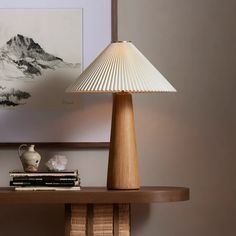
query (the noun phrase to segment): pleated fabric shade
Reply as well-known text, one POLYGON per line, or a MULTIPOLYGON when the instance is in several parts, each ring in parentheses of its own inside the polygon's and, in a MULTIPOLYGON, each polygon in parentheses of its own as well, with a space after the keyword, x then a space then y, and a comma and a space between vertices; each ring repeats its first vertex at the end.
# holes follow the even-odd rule
POLYGON ((113 93, 118 92, 127 92, 131 93, 146 92, 175 92, 176 90, 148 60, 131 42, 121 41, 123 42, 115 42, 110 44, 82 73, 79 77, 67 90, 67 92, 109 92, 113 93))

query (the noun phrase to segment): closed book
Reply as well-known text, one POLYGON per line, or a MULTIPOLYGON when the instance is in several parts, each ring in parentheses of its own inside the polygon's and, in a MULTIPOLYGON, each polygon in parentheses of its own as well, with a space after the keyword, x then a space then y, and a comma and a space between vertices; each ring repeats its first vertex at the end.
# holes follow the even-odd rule
POLYGON ((30 177, 26 176, 25 177, 19 176, 21 177, 13 177, 13 181, 51 181, 49 182, 57 181, 55 182, 62 181, 76 181, 79 179, 76 175, 75 177, 67 176, 63 177, 59 176, 34 176, 30 177))
POLYGON ((53 172, 29 172, 15 171, 9 172, 11 178, 12 177, 44 177, 76 177, 78 176, 78 170, 67 170, 69 171, 53 172))
POLYGON ((43 186, 39 187, 41 186, 37 187, 15 187, 15 190, 18 191, 78 191, 80 190, 80 186, 68 187, 57 187, 43 186))
POLYGON ((50 182, 48 181, 10 181, 10 186, 54 186, 52 187, 57 186, 79 186, 79 181, 56 181, 58 182, 54 181, 50 182))

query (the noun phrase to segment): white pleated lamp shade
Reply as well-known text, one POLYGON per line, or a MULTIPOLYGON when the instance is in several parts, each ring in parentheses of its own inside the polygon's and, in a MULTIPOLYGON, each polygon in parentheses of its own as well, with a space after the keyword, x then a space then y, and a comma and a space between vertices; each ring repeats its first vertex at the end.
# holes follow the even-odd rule
POLYGON ((119 92, 128 92, 132 93, 143 92, 175 92, 175 89, 163 76, 131 42, 122 41, 124 42, 115 42, 110 44, 82 73, 78 78, 67 90, 67 92, 108 92, 112 93, 119 92))

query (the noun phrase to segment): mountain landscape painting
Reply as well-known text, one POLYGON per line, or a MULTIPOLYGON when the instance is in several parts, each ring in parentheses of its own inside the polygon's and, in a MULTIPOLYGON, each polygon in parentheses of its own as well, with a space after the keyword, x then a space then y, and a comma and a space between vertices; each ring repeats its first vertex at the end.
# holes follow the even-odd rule
POLYGON ((80 9, 75 10, 1 10, 0 29, 0 109, 10 109, 46 107, 70 107, 76 104, 76 98, 65 93, 66 88, 76 79, 81 72, 82 58, 82 14, 80 9))

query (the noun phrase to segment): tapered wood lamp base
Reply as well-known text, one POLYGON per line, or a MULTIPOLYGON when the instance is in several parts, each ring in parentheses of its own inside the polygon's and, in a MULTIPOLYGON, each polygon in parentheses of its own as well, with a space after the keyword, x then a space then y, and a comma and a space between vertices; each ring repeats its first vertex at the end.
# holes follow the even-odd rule
POLYGON ((135 129, 133 109, 132 98, 131 93, 117 93, 113 94, 113 105, 112 118, 111 135, 109 155, 108 171, 107 182, 107 188, 110 189, 128 189, 126 190, 138 189, 140 188, 140 184, 138 166, 136 146, 135 129))

